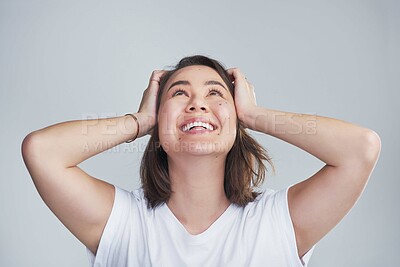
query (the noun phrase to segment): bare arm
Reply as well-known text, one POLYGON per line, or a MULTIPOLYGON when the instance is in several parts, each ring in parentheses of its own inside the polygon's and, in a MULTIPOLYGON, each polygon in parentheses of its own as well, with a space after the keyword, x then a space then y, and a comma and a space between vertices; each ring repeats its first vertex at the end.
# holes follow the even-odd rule
POLYGON ((23 158, 38 191, 44 201, 61 222, 85 245, 93 252, 96 252, 99 240, 111 210, 114 198, 114 189, 112 185, 90 176, 76 165, 88 158, 125 141, 134 135, 133 131, 136 127, 129 117, 123 117, 86 121, 73 121, 57 124, 31 133, 24 140, 22 146, 23 158), (131 131, 119 132, 115 134, 104 134, 105 129, 112 123, 132 128, 131 131), (84 124, 92 124, 88 129, 87 133, 83 133, 84 124), (128 132, 132 132, 129 136, 128 132))
POLYGON ((303 256, 309 249, 325 235, 345 216, 355 203, 361 194, 376 163, 380 152, 380 138, 374 131, 343 121, 325 117, 301 114, 272 110, 256 106, 253 86, 245 80, 239 70, 233 68, 232 74, 239 85, 235 90, 235 94, 239 95, 238 99, 246 99, 245 101, 235 102, 239 118, 251 129, 271 135, 296 146, 308 152, 326 163, 324 167, 311 177, 291 187, 288 193, 289 208, 295 230, 299 256, 303 256))
MULTIPOLYGON (((120 116, 120 117, 91 120, 82 120, 59 123, 33 132, 26 136, 22 144, 22 152, 25 163, 37 189, 44 201, 61 222, 86 246, 95 254, 102 234, 111 211, 114 199, 114 186, 89 175, 76 165, 93 156, 128 140, 135 135, 137 128, 136 122, 129 116, 120 116)), ((139 113, 136 113, 140 126, 139 137, 147 133, 154 125, 155 96, 159 85, 155 82, 150 82, 149 88, 145 91, 139 113)), ((152 76, 154 80, 159 79, 163 72, 154 72, 152 76)))

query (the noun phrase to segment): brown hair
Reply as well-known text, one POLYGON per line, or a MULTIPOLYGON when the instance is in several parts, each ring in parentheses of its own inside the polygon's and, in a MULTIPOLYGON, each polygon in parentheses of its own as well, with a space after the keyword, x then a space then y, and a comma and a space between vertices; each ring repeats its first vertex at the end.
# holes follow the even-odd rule
MULTIPOLYGON (((244 206, 253 201, 260 194, 252 189, 263 183, 265 177, 266 167, 263 161, 267 161, 273 169, 272 161, 266 150, 252 137, 249 134, 239 120, 237 120, 237 131, 235 140, 233 146, 227 155, 225 166, 224 188, 228 199, 237 205, 244 206)), ((142 159, 140 169, 141 180, 144 193, 149 208, 154 208, 168 200, 172 191, 169 176, 167 155, 160 144, 157 123, 153 130, 142 159)), ((160 87, 157 99, 157 115, 160 104, 161 97, 168 79, 178 70, 193 65, 202 65, 207 66, 215 70, 221 77, 229 89, 230 92, 234 98, 234 86, 228 74, 222 64, 216 60, 199 55, 182 58, 177 65, 171 70, 165 73, 160 81, 160 87)))

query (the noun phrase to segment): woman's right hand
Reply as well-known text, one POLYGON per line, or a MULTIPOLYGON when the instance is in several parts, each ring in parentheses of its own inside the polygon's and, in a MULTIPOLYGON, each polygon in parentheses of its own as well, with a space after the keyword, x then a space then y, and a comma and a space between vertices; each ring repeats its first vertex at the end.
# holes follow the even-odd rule
POLYGON ((137 116, 140 123, 140 131, 137 137, 140 137, 150 133, 154 126, 156 122, 156 107, 157 97, 159 89, 159 86, 161 78, 167 71, 163 70, 154 70, 151 75, 147 89, 143 93, 142 99, 139 108, 137 116))

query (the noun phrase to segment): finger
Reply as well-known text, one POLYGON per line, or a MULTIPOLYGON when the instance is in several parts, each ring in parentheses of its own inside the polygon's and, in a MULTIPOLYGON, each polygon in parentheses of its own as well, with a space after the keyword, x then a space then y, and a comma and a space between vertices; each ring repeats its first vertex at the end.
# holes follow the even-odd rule
POLYGON ((239 68, 234 67, 234 68, 227 69, 228 74, 229 74, 236 78, 242 78, 246 77, 244 75, 239 68))
POLYGON ((231 68, 229 69, 226 70, 226 71, 228 75, 231 82, 234 83, 235 78, 232 72, 234 70, 231 68))
POLYGON ((235 85, 246 85, 246 79, 243 73, 237 68, 231 68, 227 70, 227 71, 229 75, 233 76, 235 85))
POLYGON ((162 76, 168 71, 162 70, 154 70, 151 75, 149 82, 149 83, 154 82, 159 84, 162 76))
POLYGON ((150 94, 150 91, 152 95, 156 96, 158 92, 160 83, 162 76, 168 71, 162 70, 154 70, 151 75, 147 89, 144 92, 149 91, 150 94))

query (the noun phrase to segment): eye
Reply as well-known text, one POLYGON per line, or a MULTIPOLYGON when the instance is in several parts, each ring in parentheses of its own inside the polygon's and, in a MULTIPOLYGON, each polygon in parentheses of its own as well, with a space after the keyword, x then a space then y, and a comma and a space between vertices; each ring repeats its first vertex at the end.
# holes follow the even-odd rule
POLYGON ((174 96, 187 95, 186 91, 182 90, 184 89, 179 88, 175 90, 172 94, 173 98, 174 96))
POLYGON ((210 88, 209 91, 208 95, 214 95, 218 96, 223 97, 223 94, 221 90, 217 88, 210 88))

